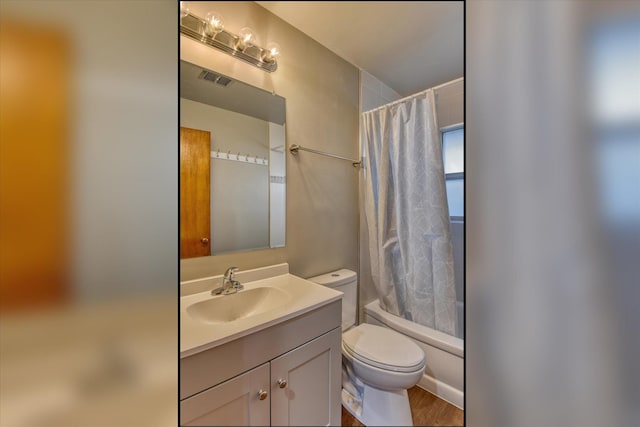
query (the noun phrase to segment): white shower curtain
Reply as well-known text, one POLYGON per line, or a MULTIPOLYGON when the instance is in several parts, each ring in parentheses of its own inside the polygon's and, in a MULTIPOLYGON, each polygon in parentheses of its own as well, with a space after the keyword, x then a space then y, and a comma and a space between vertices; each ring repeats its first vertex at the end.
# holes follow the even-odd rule
POLYGON ((401 102, 393 103, 363 114, 362 138, 364 153, 365 174, 363 199, 368 233, 371 274, 382 308, 393 314, 452 335, 456 335, 456 296, 454 283, 453 260, 441 143, 437 123, 433 90, 430 89, 401 102))

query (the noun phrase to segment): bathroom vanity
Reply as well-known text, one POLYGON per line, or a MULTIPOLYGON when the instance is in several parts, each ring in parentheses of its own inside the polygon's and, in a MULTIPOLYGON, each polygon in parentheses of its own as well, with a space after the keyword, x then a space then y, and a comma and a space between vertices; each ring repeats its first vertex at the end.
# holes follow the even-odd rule
POLYGON ((211 296, 209 290, 219 286, 221 275, 181 283, 180 425, 340 425, 341 419, 340 397, 341 383, 341 301, 342 293, 289 274, 287 263, 238 273, 236 277, 245 287, 236 294, 211 296))

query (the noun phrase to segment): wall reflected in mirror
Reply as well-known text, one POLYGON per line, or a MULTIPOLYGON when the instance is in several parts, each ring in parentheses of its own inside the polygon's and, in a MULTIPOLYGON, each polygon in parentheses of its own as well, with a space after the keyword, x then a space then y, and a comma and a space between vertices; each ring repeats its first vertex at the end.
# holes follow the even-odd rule
POLYGON ((180 62, 180 222, 181 258, 200 257, 227 253, 285 246, 286 177, 285 162, 285 98, 184 61, 180 62))

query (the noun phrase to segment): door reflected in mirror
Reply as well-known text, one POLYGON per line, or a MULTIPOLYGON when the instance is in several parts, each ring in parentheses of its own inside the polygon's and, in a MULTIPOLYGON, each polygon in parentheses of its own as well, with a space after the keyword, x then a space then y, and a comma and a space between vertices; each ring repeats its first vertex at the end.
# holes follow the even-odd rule
POLYGON ((286 175, 285 164, 285 98, 276 95, 187 62, 181 61, 180 80, 180 258, 200 257, 227 253, 285 246, 286 175))

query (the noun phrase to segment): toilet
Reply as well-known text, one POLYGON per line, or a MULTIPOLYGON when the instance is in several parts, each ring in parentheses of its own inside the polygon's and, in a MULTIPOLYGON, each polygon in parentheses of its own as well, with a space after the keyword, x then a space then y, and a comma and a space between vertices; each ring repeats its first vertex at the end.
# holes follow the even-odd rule
POLYGON ((365 425, 392 425, 396 426, 413 425, 409 403, 407 389, 416 385, 423 374, 425 365, 425 358, 423 350, 408 338, 390 329, 370 324, 362 324, 355 327, 357 304, 357 276, 355 272, 345 269, 332 272, 307 279, 343 292, 342 307, 342 404, 353 416, 365 425))

